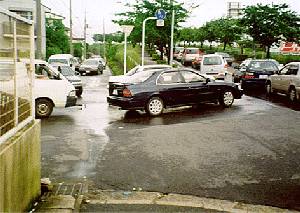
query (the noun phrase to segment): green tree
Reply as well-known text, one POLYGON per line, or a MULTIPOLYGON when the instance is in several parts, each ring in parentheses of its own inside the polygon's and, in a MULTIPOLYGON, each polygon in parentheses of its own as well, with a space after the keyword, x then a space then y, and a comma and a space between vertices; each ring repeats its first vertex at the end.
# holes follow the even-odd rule
POLYGON ((65 31, 65 27, 62 22, 62 20, 57 20, 47 19, 46 22, 46 47, 47 45, 46 52, 46 59, 48 59, 51 55, 56 54, 65 54, 69 53, 70 49, 69 38, 66 34, 65 31))
POLYGON ((73 46, 74 56, 80 59, 81 59, 83 54, 83 49, 82 51, 83 47, 83 44, 81 43, 73 43, 73 46))
POLYGON ((224 43, 224 47, 223 49, 225 52, 226 48, 227 43, 228 44, 230 45, 241 38, 241 34, 242 30, 237 24, 237 20, 229 17, 225 17, 227 18, 221 18, 217 20, 215 20, 215 24, 212 26, 216 27, 215 33, 216 31, 218 41, 224 43))
POLYGON ((275 44, 280 42, 282 39, 290 41, 299 41, 300 18, 296 12, 289 10, 289 6, 285 3, 280 5, 267 5, 257 4, 257 6, 247 6, 243 11, 243 16, 240 20, 240 24, 246 28, 246 33, 253 38, 254 42, 267 47, 267 58, 270 58, 270 47, 275 44))
MULTIPOLYGON (((166 12, 167 16, 164 20, 164 27, 156 27, 156 21, 152 20, 147 21, 146 28, 146 33, 145 40, 148 45, 153 44, 157 45, 162 54, 161 60, 163 56, 163 48, 167 46, 170 47, 171 22, 172 16, 172 10, 174 10, 175 17, 174 22, 174 32, 179 26, 179 22, 184 22, 187 17, 189 17, 191 10, 188 10, 183 7, 184 3, 179 3, 175 0, 168 1, 164 0, 136 0, 135 4, 131 4, 127 3, 126 6, 131 8, 128 12, 116 14, 121 19, 117 20, 113 20, 114 23, 118 23, 120 25, 133 25, 134 29, 133 30, 128 38, 128 40, 135 44, 142 42, 142 28, 143 22, 146 18, 151 17, 155 17, 155 14, 158 9, 162 9, 166 12)), ((191 9, 197 6, 193 5, 189 5, 191 9)))
POLYGON ((212 50, 212 42, 217 41, 218 41, 218 32, 217 28, 218 30, 217 22, 215 21, 209 21, 211 22, 206 22, 206 23, 203 27, 203 29, 206 33, 205 40, 208 40, 210 44, 210 50, 212 50))

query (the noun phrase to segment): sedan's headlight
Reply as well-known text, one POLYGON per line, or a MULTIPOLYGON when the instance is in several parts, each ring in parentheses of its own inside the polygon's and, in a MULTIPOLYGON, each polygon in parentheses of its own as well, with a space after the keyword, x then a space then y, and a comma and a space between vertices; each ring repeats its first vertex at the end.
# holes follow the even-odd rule
POLYGON ((76 90, 73 90, 69 92, 68 96, 76 96, 76 90))

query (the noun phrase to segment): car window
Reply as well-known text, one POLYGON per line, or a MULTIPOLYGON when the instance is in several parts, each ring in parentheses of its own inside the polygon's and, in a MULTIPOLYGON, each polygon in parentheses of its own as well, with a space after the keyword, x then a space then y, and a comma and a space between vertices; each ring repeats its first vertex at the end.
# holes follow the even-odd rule
POLYGON ((175 72, 165 72, 160 75, 157 81, 158 84, 168 84, 183 83, 183 79, 181 77, 179 72, 177 71, 175 72))
POLYGON ((57 79, 57 77, 55 73, 53 73, 49 67, 43 64, 36 64, 35 67, 35 73, 38 75, 46 76, 50 79, 57 79))
POLYGON ((198 54, 199 52, 199 50, 197 49, 187 49, 187 54, 198 54))
POLYGON ((140 83, 145 81, 151 77, 155 72, 153 71, 146 71, 144 72, 138 72, 125 80, 125 84, 126 82, 129 83, 140 83))
POLYGON ((64 64, 68 64, 68 60, 64 59, 49 59, 49 64, 53 64, 57 63, 55 64, 59 63, 64 64))
POLYGON ((285 74, 286 75, 297 75, 298 71, 298 66, 296 65, 290 65, 287 70, 285 74))
POLYGON ((73 70, 68 66, 58 66, 54 68, 57 68, 59 72, 63 74, 65 76, 74 76, 75 74, 73 70))
POLYGON ((267 71, 271 71, 276 70, 278 69, 276 65, 274 63, 266 61, 252 61, 250 64, 250 69, 254 69, 267 71))
POLYGON ((82 63, 84 65, 98 65, 98 61, 96 60, 87 60, 82 63))
POLYGON ((220 57, 216 56, 212 56, 210 57, 204 57, 203 64, 204 65, 221 65, 222 63, 222 59, 220 57))
POLYGON ((183 76, 186 83, 201 82, 205 82, 206 80, 205 78, 193 72, 189 71, 181 71, 182 76, 183 76))

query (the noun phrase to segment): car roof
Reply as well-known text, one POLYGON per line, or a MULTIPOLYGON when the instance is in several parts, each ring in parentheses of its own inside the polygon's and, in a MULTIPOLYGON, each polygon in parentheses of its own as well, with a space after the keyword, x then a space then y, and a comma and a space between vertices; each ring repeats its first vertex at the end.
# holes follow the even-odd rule
POLYGON ((56 55, 52 55, 48 58, 51 59, 59 59, 70 58, 74 58, 74 56, 70 54, 54 54, 56 55))

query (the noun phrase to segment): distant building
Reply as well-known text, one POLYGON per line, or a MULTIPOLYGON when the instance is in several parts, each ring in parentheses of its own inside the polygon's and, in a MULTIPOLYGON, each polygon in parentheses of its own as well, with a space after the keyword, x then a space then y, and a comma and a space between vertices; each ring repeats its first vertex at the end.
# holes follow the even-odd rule
POLYGON ((227 2, 227 15, 228 17, 237 18, 241 17, 240 13, 242 8, 241 2, 227 2))

